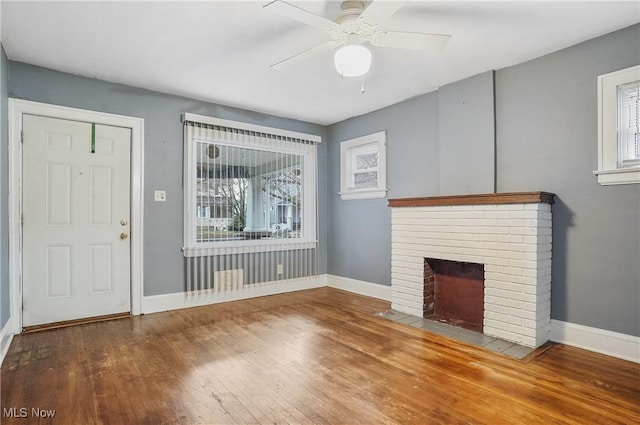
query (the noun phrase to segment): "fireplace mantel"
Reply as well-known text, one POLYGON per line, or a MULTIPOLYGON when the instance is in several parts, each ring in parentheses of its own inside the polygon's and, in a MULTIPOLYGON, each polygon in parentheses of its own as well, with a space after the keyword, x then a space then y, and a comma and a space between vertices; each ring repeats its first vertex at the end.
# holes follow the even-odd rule
POLYGON ((537 191, 539 192, 522 192, 500 193, 461 195, 426 197, 401 198, 389 199, 388 204, 389 207, 405 207, 428 206, 467 205, 509 204, 544 203, 553 204, 555 195, 552 193, 537 191))

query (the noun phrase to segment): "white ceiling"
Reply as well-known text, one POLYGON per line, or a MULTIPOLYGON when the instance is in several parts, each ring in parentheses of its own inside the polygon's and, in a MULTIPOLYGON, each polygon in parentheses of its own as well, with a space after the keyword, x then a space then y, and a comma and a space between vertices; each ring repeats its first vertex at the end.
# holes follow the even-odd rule
MULTIPOLYGON (((198 2, 24 2, 1 1, 1 41, 9 59, 85 76, 326 125, 369 112, 436 89, 443 85, 493 69, 498 69, 528 60, 633 24, 640 21, 639 1, 562 2, 410 1, 380 27, 389 30, 451 34, 452 38, 444 52, 432 53, 372 47, 373 59, 372 71, 364 78, 365 94, 360 91, 362 79, 341 79, 334 69, 332 53, 328 52, 283 70, 270 70, 269 65, 330 39, 327 34, 262 8, 268 1, 235 1, 198 2)), ((289 1, 296 5, 328 18, 339 12, 340 1, 289 1)))

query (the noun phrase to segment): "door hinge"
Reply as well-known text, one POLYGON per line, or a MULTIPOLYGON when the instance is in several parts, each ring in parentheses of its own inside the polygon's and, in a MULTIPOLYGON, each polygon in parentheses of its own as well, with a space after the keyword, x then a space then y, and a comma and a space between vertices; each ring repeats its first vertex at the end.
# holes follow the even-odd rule
POLYGON ((25 142, 24 141, 24 132, 25 131, 21 130, 20 135, 21 143, 25 142))
POLYGON ((24 216, 25 215, 21 214, 21 225, 24 225, 24 216))

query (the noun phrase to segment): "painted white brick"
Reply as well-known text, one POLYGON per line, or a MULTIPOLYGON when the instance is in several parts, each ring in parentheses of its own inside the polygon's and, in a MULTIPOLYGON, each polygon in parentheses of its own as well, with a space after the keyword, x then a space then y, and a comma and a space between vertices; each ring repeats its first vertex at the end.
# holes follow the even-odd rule
MULTIPOLYGON (((511 246, 507 243, 499 242, 486 242, 483 247, 489 250, 498 250, 505 251, 509 250, 509 246, 511 246)), ((494 253, 490 253, 491 255, 489 256, 494 256, 494 253)))
POLYGON ((496 273, 504 274, 518 276, 522 276, 524 271, 520 268, 509 267, 501 266, 496 266, 495 269, 494 269, 496 273))
POLYGON ((414 262, 410 262, 398 260, 394 260, 392 256, 392 261, 391 263, 392 269, 400 269, 415 270, 419 270, 419 271, 423 270, 423 264, 421 263, 414 262))
POLYGON ((543 214, 542 212, 526 210, 522 211, 520 211, 516 213, 512 212, 511 214, 510 212, 510 217, 514 218, 529 219, 536 219, 540 218, 541 214, 543 214))
POLYGON ((483 327, 488 327, 496 330, 497 331, 509 331, 509 324, 501 321, 489 318, 487 318, 483 323, 483 327))
POLYGON ((524 319, 514 316, 498 315, 498 317, 490 318, 505 324, 509 325, 509 328, 512 328, 512 326, 516 326, 521 327, 524 319))
POLYGON ((495 204, 488 204, 484 205, 473 205, 473 209, 479 211, 494 211, 497 209, 497 205, 495 204))
POLYGON ((418 311, 422 311, 423 306, 422 302, 420 302, 410 301, 392 294, 392 303, 395 304, 402 305, 409 308, 414 309, 418 311))
POLYGON ((550 205, 545 203, 531 203, 529 204, 525 204, 524 207, 525 210, 546 211, 550 211, 550 205))
POLYGON ((456 205, 451 208, 455 211, 471 211, 475 208, 474 207, 473 205, 456 205))
MULTIPOLYGON (((539 264, 535 261, 521 260, 517 260, 513 259, 515 260, 510 260, 509 265, 511 267, 526 269, 536 269, 538 265, 539 264)), ((524 272, 519 273, 522 275, 523 273, 524 272)))
POLYGON ((498 337, 532 346, 539 345, 548 339, 551 279, 551 206, 546 204, 507 204, 503 205, 450 206, 434 207, 392 208, 392 300, 410 314, 421 316, 423 286, 422 277, 424 257, 484 264, 485 272, 485 328, 498 337))
POLYGON ((510 215, 510 211, 493 211, 489 212, 485 212, 485 217, 487 218, 502 219, 508 219, 510 215))
POLYGON ((424 292, 423 288, 414 288, 402 286, 397 286, 392 289, 393 294, 397 294, 401 293, 411 297, 410 299, 422 298, 424 294, 424 292))
POLYGON ((537 229, 538 231, 538 235, 543 236, 552 236, 552 229, 550 228, 546 228, 542 227, 537 229))
POLYGON ((523 259, 533 261, 548 260, 552 258, 552 252, 549 250, 545 251, 531 252, 524 253, 523 259))
POLYGON ((421 282, 424 275, 423 271, 404 269, 400 270, 402 271, 392 270, 392 280, 401 280, 411 282, 421 282))
POLYGON ((392 291, 391 298, 393 301, 405 303, 403 304, 407 305, 411 305, 415 303, 419 304, 421 306, 423 302, 416 301, 422 299, 422 292, 417 290, 414 291, 420 293, 414 294, 408 293, 403 291, 411 289, 403 288, 398 288, 398 290, 392 291))
POLYGON ((517 291, 507 291, 502 289, 496 288, 485 288, 485 295, 487 295, 505 299, 508 301, 514 300, 528 302, 536 302, 537 298, 535 294, 527 294, 523 292, 517 291))
POLYGON ((486 275, 485 277, 485 294, 487 294, 487 289, 494 289, 506 291, 526 293, 528 292, 524 291, 523 292, 523 288, 527 288, 527 286, 510 282, 508 281, 503 281, 491 280, 489 285, 487 285, 486 275))
POLYGON ((485 303, 489 302, 495 304, 511 308, 515 308, 520 309, 522 308, 523 304, 522 302, 510 299, 506 299, 501 297, 489 296, 485 296, 485 303))
POLYGON ((534 348, 540 346, 549 340, 549 336, 547 333, 546 337, 534 338, 526 337, 522 337, 520 342, 518 343, 525 346, 534 348))
POLYGON ((537 306, 535 302, 523 302, 520 307, 523 311, 536 312, 537 308, 537 306))
POLYGON ((526 221, 521 218, 510 218, 508 219, 500 220, 500 226, 513 227, 521 227, 525 226, 524 222, 526 221))
POLYGON ((542 220, 547 220, 551 221, 552 219, 552 213, 549 211, 545 211, 547 212, 539 212, 538 214, 538 218, 542 220))
POLYGON ((544 230, 545 229, 538 229, 531 227, 509 227, 508 229, 510 234, 515 235, 535 235, 544 230))
POLYGON ((506 330, 498 329, 489 327, 489 328, 485 327, 484 333, 488 335, 506 340, 512 342, 520 344, 525 345, 523 341, 524 341, 523 337, 506 330))
POLYGON ((497 206, 497 210, 502 211, 513 211, 524 210, 524 204, 500 204, 498 205, 497 206))
POLYGON ((422 279, 419 281, 410 282, 412 281, 401 280, 396 278, 394 279, 392 276, 392 291, 394 286, 401 286, 409 288, 417 289, 424 286, 422 279))
POLYGON ((524 241, 524 236, 522 235, 497 235, 497 242, 508 243, 512 244, 513 243, 523 243, 524 241))
POLYGON ((495 235, 504 234, 509 234, 509 232, 510 228, 503 226, 499 226, 495 227, 488 227, 482 228, 482 231, 489 234, 497 234, 495 235))
POLYGON ((505 306, 501 306, 493 303, 489 303, 485 302, 485 304, 484 308, 485 312, 492 312, 501 314, 506 315, 510 315, 512 310, 511 308, 505 306))
POLYGON ((538 329, 532 328, 528 328, 520 326, 509 325, 509 326, 508 330, 516 334, 520 335, 524 337, 528 337, 535 338, 537 330, 538 329))
POLYGON ((534 321, 537 320, 536 314, 535 312, 531 312, 515 309, 509 309, 509 313, 508 314, 512 316, 521 318, 525 320, 530 320, 534 321))

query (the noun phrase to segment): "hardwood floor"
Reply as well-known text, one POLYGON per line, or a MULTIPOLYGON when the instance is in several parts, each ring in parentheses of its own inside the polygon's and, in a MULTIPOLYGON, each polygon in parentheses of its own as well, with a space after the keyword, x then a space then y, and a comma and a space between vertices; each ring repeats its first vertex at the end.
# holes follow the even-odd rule
POLYGON ((587 424, 640 423, 640 365, 573 348, 554 344, 527 357, 524 361, 493 353, 376 316, 390 306, 385 302, 329 288, 307 291, 20 335, 15 337, 1 370, 2 424, 245 424, 542 424, 565 423, 587 424), (32 409, 56 410, 53 418, 36 418, 32 409))

